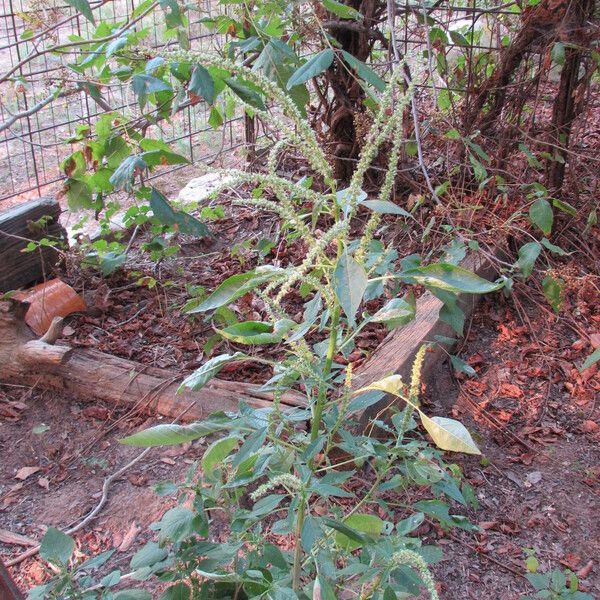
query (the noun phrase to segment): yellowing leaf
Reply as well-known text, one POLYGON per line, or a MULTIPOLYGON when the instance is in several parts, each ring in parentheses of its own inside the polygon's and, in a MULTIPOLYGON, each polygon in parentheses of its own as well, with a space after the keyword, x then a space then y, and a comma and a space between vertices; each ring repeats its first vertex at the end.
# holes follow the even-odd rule
POLYGON ((402 379, 401 375, 391 375, 360 389, 355 392, 357 394, 373 390, 380 391, 401 397, 402 385, 402 379))
POLYGON ((467 429, 459 422, 455 420, 443 417, 435 417, 431 418, 419 411, 421 418, 421 422, 437 446, 444 450, 456 452, 461 452, 469 454, 481 454, 467 429))

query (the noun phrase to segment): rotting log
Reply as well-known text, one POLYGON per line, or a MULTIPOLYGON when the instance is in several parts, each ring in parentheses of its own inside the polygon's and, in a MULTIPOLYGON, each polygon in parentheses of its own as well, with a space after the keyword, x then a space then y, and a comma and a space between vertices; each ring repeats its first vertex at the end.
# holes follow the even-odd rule
POLYGON ((60 204, 52 198, 41 198, 14 206, 0 213, 0 275, 0 292, 6 292, 47 278, 59 258, 59 253, 50 246, 41 246, 32 252, 23 252, 30 240, 38 241, 44 238, 54 241, 66 241, 66 232, 57 220, 61 212, 60 204))
MULTIPOLYGON (((455 333, 450 326, 441 320, 440 313, 443 303, 427 290, 417 301, 415 319, 403 327, 392 330, 372 355, 353 374, 353 388, 358 389, 369 385, 389 375, 400 374, 405 382, 409 381, 414 358, 421 345, 428 342, 436 342, 436 336, 453 337, 455 333)), ((444 346, 438 341, 427 354, 421 374, 423 382, 427 380, 437 362, 443 359, 451 348, 444 346)), ((472 256, 466 259, 461 265, 482 277, 489 278, 494 276, 495 268, 486 258, 472 256)), ((392 404, 402 402, 395 398, 383 397, 380 401, 366 409, 360 417, 361 426, 366 426, 371 418, 379 414, 392 404)), ((467 321, 481 296, 467 294, 458 294, 458 303, 464 313, 467 321)))
MULTIPOLYGON (((201 390, 194 392, 187 390, 177 393, 181 380, 181 375, 169 370, 156 368, 89 349, 80 349, 36 339, 31 331, 19 317, 19 309, 13 304, 4 301, 0 305, 0 382, 29 385, 73 395, 85 401, 101 400, 112 404, 138 409, 143 412, 189 421, 206 418, 212 411, 236 411, 240 400, 256 407, 272 407, 272 395, 261 390, 259 385, 213 379, 201 390)), ((281 402, 283 407, 305 406, 305 398, 300 394, 288 393, 283 395, 281 402)))
POLYGON ((24 597, 19 590, 15 583, 12 579, 2 560, 0 560, 0 598, 3 600, 24 600, 24 597))

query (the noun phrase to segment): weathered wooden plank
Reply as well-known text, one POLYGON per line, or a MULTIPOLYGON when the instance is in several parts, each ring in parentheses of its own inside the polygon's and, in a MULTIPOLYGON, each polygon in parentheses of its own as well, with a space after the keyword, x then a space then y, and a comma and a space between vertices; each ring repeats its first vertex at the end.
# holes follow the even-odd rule
MULTIPOLYGON (((156 368, 113 356, 94 350, 47 344, 40 340, 35 340, 31 332, 7 303, 0 303, 0 381, 30 385, 65 392, 86 401, 101 400, 113 404, 137 408, 151 414, 158 414, 187 421, 206 418, 212 411, 236 411, 240 400, 257 407, 272 407, 272 395, 261 390, 259 385, 213 379, 203 388, 196 392, 187 390, 177 393, 182 378, 180 374, 169 370, 156 368), (34 365, 30 357, 38 357, 34 365)), ((281 401, 283 406, 305 406, 305 399, 300 393, 289 392, 283 395, 281 401)))
POLYGON ((14 206, 0 213, 0 291, 7 291, 19 288, 47 277, 58 260, 59 254, 53 249, 49 247, 42 247, 32 252, 21 252, 27 245, 29 240, 37 241, 43 238, 65 240, 67 235, 58 221, 61 209, 57 201, 51 198, 41 198, 14 206), (44 226, 39 226, 35 224, 45 216, 50 217, 44 226))
MULTIPOLYGON (((356 369, 353 378, 353 388, 359 389, 392 374, 400 374, 408 383, 415 354, 423 343, 436 341, 435 336, 455 337, 456 335, 452 328, 441 320, 439 316, 443 303, 429 292, 425 292, 417 301, 416 318, 405 326, 391 331, 371 357, 356 369)), ((489 279, 494 276, 495 270, 489 261, 478 257, 470 257, 462 263, 463 267, 472 270, 480 276, 489 279)), ((443 349, 437 343, 426 357, 422 372, 423 381, 427 379, 437 361, 442 360, 451 348, 447 344, 443 349)), ((458 302, 468 320, 481 296, 460 293, 458 302)), ((381 401, 370 407, 361 415, 361 422, 365 424, 375 415, 392 402, 392 398, 384 397, 381 401)))

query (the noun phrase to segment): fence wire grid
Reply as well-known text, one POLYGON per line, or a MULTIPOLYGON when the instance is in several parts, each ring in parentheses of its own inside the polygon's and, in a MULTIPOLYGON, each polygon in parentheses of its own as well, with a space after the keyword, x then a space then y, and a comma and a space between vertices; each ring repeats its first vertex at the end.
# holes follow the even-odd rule
MULTIPOLYGON (((59 164, 73 151, 67 140, 79 123, 93 124, 108 108, 128 111, 133 117, 140 112, 128 82, 102 90, 110 106, 100 106, 84 91, 58 98, 43 108, 16 122, 0 134, 0 202, 10 199, 26 199, 50 193, 56 190, 63 177, 59 164)), ((5 72, 19 64, 22 59, 36 49, 36 40, 23 39, 23 34, 28 28, 43 29, 39 20, 49 27, 57 25, 53 33, 56 43, 68 41, 71 35, 91 37, 93 26, 71 6, 59 4, 50 7, 42 0, 2 0, 2 12, 0 16, 0 72, 5 72)), ((148 134, 158 134, 193 162, 208 162, 244 146, 247 140, 243 114, 239 112, 216 131, 208 123, 209 111, 204 103, 186 107, 173 117, 171 122, 153 126, 148 134)), ((472 35, 469 45, 448 43, 448 52, 464 54, 468 65, 472 64, 474 53, 497 51, 503 46, 502 24, 517 17, 512 11, 485 6, 487 2, 470 0, 464 5, 442 5, 430 12, 436 23, 448 31, 485 32, 479 36, 472 35)), ((64 76, 65 67, 62 58, 45 53, 21 67, 15 73, 27 83, 14 85, 0 97, 0 122, 5 122, 15 113, 27 111, 48 96, 53 80, 64 76)), ((432 43, 430 28, 423 25, 421 4, 406 3, 397 5, 397 41, 407 57, 422 56, 432 43)), ((136 6, 136 0, 98 0, 90 3, 97 20, 120 22, 129 20, 136 6)), ((193 49, 207 50, 223 44, 223 36, 209 31, 195 19, 190 19, 188 34, 193 49)), ((150 28, 152 43, 157 46, 164 46, 164 26, 156 10, 135 26, 150 28)), ((199 0, 197 10, 204 16, 210 16, 216 12, 215 0, 199 0)), ((423 87, 430 87, 433 82, 429 79, 423 87)), ((159 174, 163 175, 168 171, 163 168, 159 174)))

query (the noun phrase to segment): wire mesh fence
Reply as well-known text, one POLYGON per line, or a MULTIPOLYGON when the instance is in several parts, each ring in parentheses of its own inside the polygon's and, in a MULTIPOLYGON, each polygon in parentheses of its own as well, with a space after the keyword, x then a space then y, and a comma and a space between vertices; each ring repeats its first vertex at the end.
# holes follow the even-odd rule
MULTIPOLYGON (((71 78, 64 61, 69 59, 68 51, 60 55, 44 54, 20 66, 23 58, 35 52, 39 34, 51 28, 55 43, 68 42, 74 36, 88 38, 93 34, 93 25, 71 6, 59 5, 51 8, 26 0, 2 0, 2 11, 0 15, 0 73, 14 69, 15 84, 0 99, 0 122, 8 123, 13 114, 32 111, 30 115, 16 121, 0 133, 0 200, 35 197, 55 190, 63 177, 59 164, 73 151, 68 139, 79 123, 93 126, 99 116, 113 110, 123 111, 132 118, 141 115, 129 83, 115 84, 103 88, 103 100, 100 104, 83 88, 58 97, 37 110, 33 109, 50 96, 54 81, 71 78)), ((151 126, 147 135, 158 135, 191 161, 211 161, 244 145, 243 117, 239 113, 227 120, 219 130, 215 130, 208 124, 209 110, 205 105, 187 106, 170 119, 151 126)), ((91 4, 96 20, 111 23, 121 23, 130 19, 137 4, 132 0, 100 0, 91 4)), ((206 50, 221 43, 220 39, 196 21, 187 26, 189 39, 195 49, 206 50)), ((154 10, 135 25, 137 29, 150 28, 150 45, 165 47, 164 23, 154 10)), ((210 15, 214 8, 211 0, 201 1, 203 15, 210 15)), ((164 168, 157 175, 164 176, 168 170, 164 168)))

